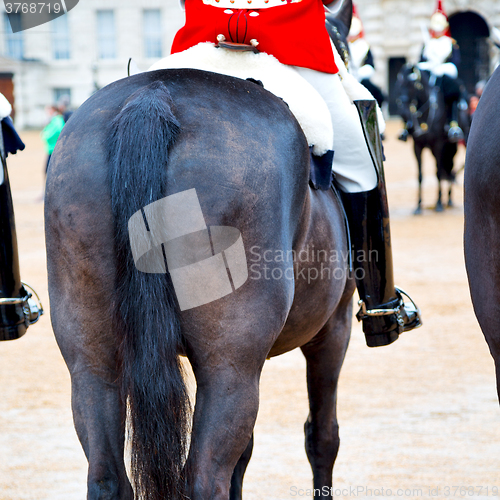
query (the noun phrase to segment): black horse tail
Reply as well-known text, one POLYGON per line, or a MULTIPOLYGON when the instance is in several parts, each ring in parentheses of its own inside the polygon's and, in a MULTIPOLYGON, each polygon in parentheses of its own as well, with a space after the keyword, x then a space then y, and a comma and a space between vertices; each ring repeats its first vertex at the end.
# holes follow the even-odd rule
POLYGON ((139 271, 134 263, 129 237, 128 222, 132 215, 147 205, 164 197, 169 149, 175 141, 180 127, 172 111, 172 99, 164 83, 155 82, 136 91, 128 100, 112 124, 113 132, 110 151, 111 175, 111 199, 115 225, 115 241, 117 256, 117 329, 122 335, 118 357, 121 364, 120 377, 122 397, 130 416, 132 460, 131 465, 136 498, 143 500, 159 500, 184 498, 185 477, 184 466, 189 425, 189 401, 178 355, 181 339, 178 308, 171 279, 167 273, 151 274, 139 271))

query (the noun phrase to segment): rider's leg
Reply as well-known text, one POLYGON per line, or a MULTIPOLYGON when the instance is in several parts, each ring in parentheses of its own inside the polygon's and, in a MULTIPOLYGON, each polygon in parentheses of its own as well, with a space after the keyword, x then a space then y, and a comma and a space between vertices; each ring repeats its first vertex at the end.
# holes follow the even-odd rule
POLYGON ((355 260, 355 277, 362 306, 357 319, 362 320, 368 346, 372 347, 389 344, 398 338, 400 333, 420 325, 419 313, 413 304, 405 305, 398 289, 394 286, 388 208, 381 159, 381 144, 378 132, 366 138, 357 109, 350 101, 345 92, 338 75, 330 75, 309 70, 298 71, 314 86, 326 101, 331 113, 334 132, 334 147, 335 155, 333 164, 336 180, 342 191, 342 196, 348 217, 355 260))
POLYGON ((459 125, 459 110, 458 108, 461 97, 460 85, 457 79, 444 74, 442 77, 438 78, 438 81, 443 93, 446 111, 447 116, 446 117, 448 139, 452 142, 458 142, 464 138, 464 134, 459 125))
POLYGON ((294 68, 315 88, 325 101, 331 114, 334 136, 333 140, 334 160, 333 167, 336 179, 341 188, 348 192, 359 192, 371 190, 377 185, 377 174, 372 161, 364 139, 363 132, 356 108, 351 102, 345 91, 338 74, 333 75, 304 68, 294 68))
POLYGON ((20 273, 16 231, 14 221, 14 211, 11 192, 6 164, 0 153, 0 232, 2 236, 0 243, 0 341, 20 338, 26 331, 29 325, 35 323, 43 313, 43 309, 40 303, 35 301, 32 297, 31 288, 20 280, 20 273))

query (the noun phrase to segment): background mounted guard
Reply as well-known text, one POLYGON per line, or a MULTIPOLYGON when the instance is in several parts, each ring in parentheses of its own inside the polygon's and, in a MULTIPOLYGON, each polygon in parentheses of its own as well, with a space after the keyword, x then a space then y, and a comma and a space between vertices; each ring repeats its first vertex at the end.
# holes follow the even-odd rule
POLYGON ((377 101, 378 105, 381 107, 385 99, 385 97, 381 89, 372 82, 371 80, 375 72, 375 65, 373 55, 368 42, 365 37, 364 28, 356 7, 353 2, 353 14, 348 37, 348 42, 350 53, 350 62, 349 69, 351 73, 362 85, 366 87, 377 101))
POLYGON ((14 154, 25 147, 14 128, 10 115, 11 111, 11 106, 5 97, 0 93, 0 117, 1 121, 0 152, 1 161, 0 176, 0 340, 13 340, 23 336, 30 324, 35 323, 43 313, 43 308, 36 293, 30 286, 20 280, 20 275, 14 215, 11 192, 6 164, 6 158, 9 153, 14 154), (37 300, 33 300, 33 293, 37 300))
POLYGON ((448 19, 443 7, 443 0, 438 0, 436 9, 430 20, 429 31, 423 30, 425 41, 421 56, 421 61, 418 65, 420 70, 428 70, 431 74, 431 83, 442 90, 446 107, 447 119, 447 131, 448 137, 451 142, 458 142, 464 139, 464 133, 459 124, 459 105, 467 109, 467 104, 464 86, 458 76, 458 67, 460 63, 460 51, 456 42, 451 36, 448 19))

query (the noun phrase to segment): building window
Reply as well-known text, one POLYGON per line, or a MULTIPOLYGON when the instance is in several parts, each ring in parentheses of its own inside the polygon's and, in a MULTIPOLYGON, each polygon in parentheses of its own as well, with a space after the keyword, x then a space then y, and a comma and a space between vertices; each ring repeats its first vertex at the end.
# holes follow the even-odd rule
POLYGON ((160 9, 147 9, 143 11, 143 22, 144 44, 144 56, 147 58, 159 58, 163 57, 162 42, 161 13, 160 9))
POLYGON ((57 105, 64 105, 67 107, 71 105, 71 89, 69 88, 54 88, 53 91, 53 102, 57 105))
POLYGON ((112 59, 116 58, 116 45, 115 24, 114 11, 110 10, 101 10, 97 12, 97 31, 98 53, 98 59, 112 59))
POLYGON ((12 26, 16 29, 21 29, 22 23, 21 14, 11 14, 9 21, 9 17, 6 13, 4 16, 5 42, 5 55, 12 59, 23 59, 24 55, 24 44, 23 31, 18 31, 17 33, 13 33, 12 26))
POLYGON ((55 18, 50 23, 50 27, 52 28, 51 37, 53 58, 59 60, 70 59, 70 37, 68 19, 68 15, 64 15, 55 18))

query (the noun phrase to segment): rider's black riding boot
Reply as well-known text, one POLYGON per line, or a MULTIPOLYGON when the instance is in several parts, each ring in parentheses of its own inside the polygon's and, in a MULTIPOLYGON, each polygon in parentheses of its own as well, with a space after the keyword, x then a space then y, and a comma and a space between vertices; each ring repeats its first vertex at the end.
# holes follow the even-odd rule
POLYGON ((29 286, 21 282, 20 277, 16 235, 11 193, 5 161, 0 157, 0 271, 0 340, 13 340, 23 336, 29 325, 37 321, 43 310, 40 302, 36 303, 32 298, 29 286))
POLYGON ((461 91, 459 83, 457 80, 444 75, 437 80, 437 85, 439 85, 442 91, 446 109, 446 126, 445 131, 450 142, 457 143, 464 139, 464 133, 459 124, 459 102, 461 98, 461 91))
POLYGON ((401 291, 394 286, 391 243, 387 202, 384 189, 377 186, 374 190, 365 192, 341 194, 349 224, 353 258, 354 275, 359 293, 361 308, 357 315, 358 320, 362 321, 368 347, 387 345, 395 341, 402 332, 420 326, 421 322, 418 310, 414 304, 405 305, 401 291))
POLYGON ((376 114, 370 101, 354 101, 360 114, 368 147, 378 175, 378 184, 372 191, 353 193, 340 192, 349 223, 353 260, 354 274, 360 298, 360 310, 357 315, 358 320, 362 321, 368 347, 387 345, 395 341, 401 332, 410 330, 421 325, 420 312, 411 299, 403 292, 394 286, 391 244, 389 222, 389 215, 382 161, 382 152, 376 114), (402 295, 406 295, 411 303, 406 305, 402 295))
POLYGON ((447 133, 449 141, 453 143, 457 143, 464 139, 464 135, 463 131, 460 127, 458 121, 459 110, 458 109, 459 104, 458 101, 454 101, 451 105, 451 115, 449 121, 449 128, 447 133))

